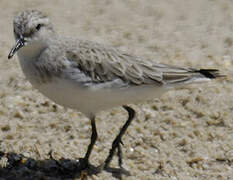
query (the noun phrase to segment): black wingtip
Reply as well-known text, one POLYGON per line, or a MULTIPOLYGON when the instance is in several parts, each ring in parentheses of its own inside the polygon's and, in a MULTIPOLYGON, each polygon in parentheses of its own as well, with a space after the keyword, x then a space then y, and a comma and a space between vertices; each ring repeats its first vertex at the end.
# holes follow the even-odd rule
POLYGON ((197 71, 198 72, 206 77, 206 78, 213 79, 220 77, 225 77, 225 75, 221 75, 219 72, 219 70, 215 69, 199 69, 201 70, 197 71))

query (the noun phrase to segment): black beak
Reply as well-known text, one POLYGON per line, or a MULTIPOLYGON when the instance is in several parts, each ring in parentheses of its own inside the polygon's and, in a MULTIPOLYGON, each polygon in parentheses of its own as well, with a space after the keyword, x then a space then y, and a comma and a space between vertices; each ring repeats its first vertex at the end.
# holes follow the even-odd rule
POLYGON ((8 56, 8 59, 12 58, 17 51, 22 47, 24 46, 25 41, 23 37, 24 36, 20 36, 20 37, 16 42, 16 43, 12 49, 11 50, 8 56))

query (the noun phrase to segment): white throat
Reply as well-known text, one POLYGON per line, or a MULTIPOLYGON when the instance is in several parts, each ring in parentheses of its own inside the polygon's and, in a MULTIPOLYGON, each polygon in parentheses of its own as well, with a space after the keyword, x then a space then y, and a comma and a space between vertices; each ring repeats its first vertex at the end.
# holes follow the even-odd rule
POLYGON ((35 65, 35 63, 38 59, 42 52, 46 49, 47 45, 41 41, 42 42, 31 43, 25 46, 18 50, 17 54, 19 58, 20 63, 22 70, 24 73, 26 77, 31 83, 33 86, 37 87, 38 75, 36 72, 35 65))
POLYGON ((44 42, 40 41, 38 41, 34 43, 31 43, 21 48, 17 53, 21 61, 22 60, 27 61, 27 60, 32 61, 30 60, 34 59, 40 55, 41 53, 47 46, 44 42))

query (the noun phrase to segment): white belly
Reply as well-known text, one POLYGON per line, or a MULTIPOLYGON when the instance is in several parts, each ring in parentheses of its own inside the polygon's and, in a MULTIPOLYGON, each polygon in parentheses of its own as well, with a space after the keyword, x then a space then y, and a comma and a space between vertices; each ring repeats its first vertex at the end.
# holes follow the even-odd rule
POLYGON ((25 60, 25 56, 23 59, 19 54, 20 63, 23 71, 26 77, 36 89, 37 89, 44 95, 56 103, 63 106, 75 109, 87 115, 88 116, 96 113, 99 111, 111 108, 115 106, 123 105, 125 104, 142 102, 152 98, 159 97, 162 93, 166 91, 166 88, 158 87, 150 85, 150 86, 131 86, 123 88, 114 87, 102 88, 83 87, 81 84, 71 80, 58 78, 54 77, 49 81, 44 83, 37 80, 39 79, 38 74, 32 64, 34 60, 29 58, 31 60, 25 60))
POLYGON ((129 87, 121 89, 120 88, 116 89, 113 88, 95 89, 83 87, 76 83, 77 82, 72 82, 68 80, 58 78, 53 81, 46 84, 42 84, 36 88, 38 88, 40 92, 55 102, 63 106, 75 109, 86 114, 87 115, 94 114, 99 111, 117 106, 131 103, 135 103, 142 102, 146 100, 158 97, 165 91, 162 87, 158 88, 150 86, 138 87, 140 86, 129 87))

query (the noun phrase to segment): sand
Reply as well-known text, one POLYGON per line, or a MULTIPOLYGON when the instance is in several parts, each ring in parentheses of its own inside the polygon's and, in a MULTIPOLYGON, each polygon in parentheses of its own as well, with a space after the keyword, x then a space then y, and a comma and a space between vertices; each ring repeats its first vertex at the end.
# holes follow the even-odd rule
MULTIPOLYGON (((124 167, 131 172, 131 176, 124 176, 123 179, 174 179, 184 180, 215 179, 224 180, 233 178, 233 87, 232 83, 233 55, 233 2, 226 0, 197 0, 193 1, 181 0, 176 1, 166 0, 124 0, 112 1, 104 0, 100 1, 90 0, 65 1, 59 0, 24 0, 18 1, 0 0, 0 25, 1 29, 0 44, 0 179, 79 179, 79 174, 72 171, 58 172, 57 165, 48 155, 51 150, 54 158, 59 159, 75 160, 84 155, 90 138, 90 123, 84 115, 75 110, 66 109, 53 103, 33 88, 23 75, 16 56, 8 61, 7 56, 14 42, 12 24, 12 20, 16 12, 30 8, 42 10, 50 16, 58 32, 65 35, 95 41, 113 46, 137 55, 146 57, 154 61, 184 66, 191 66, 199 68, 217 68, 229 77, 204 84, 198 84, 168 92, 159 99, 152 99, 141 104, 131 105, 137 112, 137 116, 123 138, 124 167)), ((120 106, 97 114, 97 125, 99 137, 91 157, 91 162, 96 165, 102 163, 107 155, 112 141, 127 118, 126 112, 120 106)), ((116 179, 111 174, 103 171, 99 174, 86 177, 90 179, 116 179)), ((111 164, 116 167, 117 159, 111 164)))

